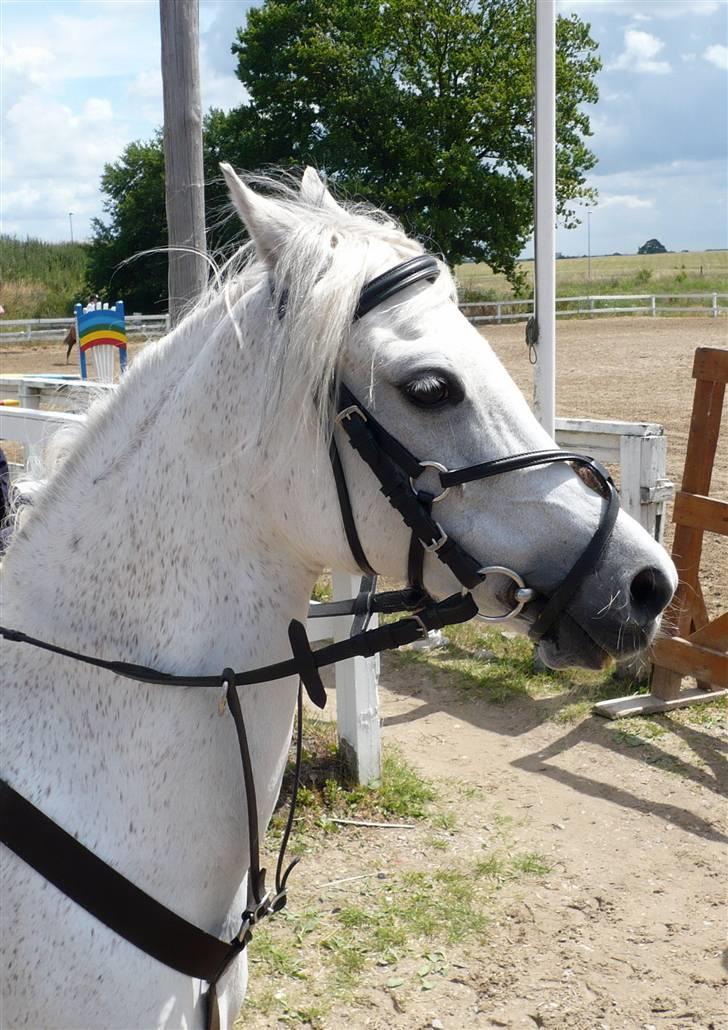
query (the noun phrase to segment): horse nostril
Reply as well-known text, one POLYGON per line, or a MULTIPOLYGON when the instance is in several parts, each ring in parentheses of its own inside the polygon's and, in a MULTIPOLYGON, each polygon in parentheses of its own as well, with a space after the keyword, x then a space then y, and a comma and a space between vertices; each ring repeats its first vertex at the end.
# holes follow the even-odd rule
POLYGON ((653 619, 661 613, 670 601, 673 593, 673 587, 667 576, 659 568, 649 567, 640 571, 633 579, 630 588, 630 596, 634 609, 644 616, 653 619))

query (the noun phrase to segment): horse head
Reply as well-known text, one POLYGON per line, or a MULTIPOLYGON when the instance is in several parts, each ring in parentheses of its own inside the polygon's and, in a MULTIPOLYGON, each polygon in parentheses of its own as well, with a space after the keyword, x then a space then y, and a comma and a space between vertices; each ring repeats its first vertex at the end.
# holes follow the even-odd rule
POLYGON ((462 577, 442 557, 434 539, 420 558, 420 584, 431 597, 441 598, 468 587, 483 618, 509 617, 514 629, 537 637, 542 658, 549 666, 601 667, 609 657, 629 657, 651 643, 676 584, 675 569, 663 550, 633 518, 610 504, 606 473, 559 460, 528 462, 535 451, 553 454, 555 446, 489 345, 458 311, 454 282, 446 267, 433 259, 415 260, 424 250, 389 219, 337 203, 313 170, 305 172, 299 198, 262 196, 247 187, 228 166, 223 166, 231 194, 267 273, 258 290, 270 313, 268 352, 289 357, 278 365, 279 393, 294 399, 286 423, 305 435, 307 460, 287 469, 287 477, 314 514, 282 529, 308 565, 353 568, 351 532, 344 534, 334 482, 326 455, 332 434, 341 460, 350 511, 368 566, 396 580, 412 579, 412 534, 402 517, 413 507, 407 498, 393 511, 391 483, 384 483, 375 459, 367 463, 348 442, 339 396, 358 399, 352 407, 386 442, 389 456, 415 455, 418 463, 407 478, 413 495, 430 511, 443 540, 454 541, 484 575, 462 577), (519 455, 501 475, 491 463, 519 455), (570 583, 564 603, 550 612, 565 581, 570 583), (585 563, 582 557, 598 537, 601 544, 585 563), (361 307, 365 285, 374 302, 361 307))

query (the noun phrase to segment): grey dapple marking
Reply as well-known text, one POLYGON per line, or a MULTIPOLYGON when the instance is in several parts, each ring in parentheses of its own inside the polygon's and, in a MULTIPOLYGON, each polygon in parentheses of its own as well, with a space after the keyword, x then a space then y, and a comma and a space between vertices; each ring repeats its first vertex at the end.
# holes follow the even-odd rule
MULTIPOLYGON (((257 197, 226 168, 232 196, 254 240, 242 268, 211 293, 177 330, 138 359, 114 398, 103 401, 11 544, 3 569, 3 623, 77 650, 192 674, 259 665, 289 657, 286 628, 291 618, 304 619, 312 585, 324 565, 355 571, 342 528, 326 453, 327 381, 337 365, 351 387, 406 446, 449 467, 552 445, 492 352, 458 313, 446 271, 435 284, 418 284, 352 325, 352 316, 363 282, 420 251, 390 222, 340 208, 308 171, 299 197, 285 192, 276 199, 257 197), (435 368, 461 381, 466 397, 459 405, 425 412, 409 404, 400 387, 435 368), (286 290, 286 318, 279 320, 276 307, 286 290)), ((162 903, 218 936, 233 935, 246 898, 242 877, 249 861, 233 725, 219 717, 216 695, 133 684, 27 648, 7 644, 3 649, 4 775, 16 789, 162 903)), ((158 964, 107 930, 13 857, 3 853, 6 1025, 106 1028, 201 1026, 200 985, 158 964)), ((544 592, 558 582, 593 534, 602 501, 570 470, 550 467, 452 490, 437 516, 475 555, 512 567, 544 592)), ((544 648, 550 661, 593 664, 638 626, 649 636, 657 616, 630 603, 631 580, 646 566, 675 574, 660 548, 622 513, 602 565, 570 606, 576 621, 544 648)), ((293 715, 296 683, 283 681, 241 690, 264 829, 278 793, 293 715)), ((380 571, 396 579, 405 576, 408 533, 357 456, 342 447, 357 522, 368 557, 380 571)), ((244 995, 248 969, 242 957, 220 983, 221 1019, 230 1027, 244 995)), ((425 582, 440 597, 457 590, 447 570, 427 559, 425 582)), ((486 585, 475 593, 483 612, 497 610, 486 585)))

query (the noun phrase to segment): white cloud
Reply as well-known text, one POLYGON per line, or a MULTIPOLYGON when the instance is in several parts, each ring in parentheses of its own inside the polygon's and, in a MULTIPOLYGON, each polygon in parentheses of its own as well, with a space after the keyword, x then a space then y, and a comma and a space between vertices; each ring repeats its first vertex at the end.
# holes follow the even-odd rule
POLYGON ((721 44, 715 44, 708 47, 704 52, 703 56, 707 61, 724 70, 728 70, 728 47, 721 44))
POLYGON ((622 16, 628 16, 640 22, 656 18, 675 19, 685 16, 692 17, 713 15, 721 8, 718 0, 647 0, 558 0, 559 11, 574 11, 586 17, 592 16, 599 11, 622 16), (646 7, 649 11, 649 16, 644 14, 646 7))
POLYGON ((693 52, 689 52, 681 55, 681 60, 686 63, 692 62, 696 60, 697 54, 693 52))
POLYGON ((642 73, 659 74, 668 74, 671 70, 670 62, 654 60, 664 47, 664 43, 654 35, 640 30, 629 28, 624 32, 624 49, 614 62, 606 66, 611 70, 629 70, 642 73))
POLYGON ((127 91, 128 95, 145 99, 162 99, 162 85, 161 68, 155 68, 150 70, 140 71, 128 87, 127 91))
POLYGON ((650 208, 654 207, 654 201, 651 199, 647 199, 634 194, 611 194, 604 193, 599 196, 598 203, 598 207, 601 209, 609 207, 619 207, 633 210, 643 208, 650 208))

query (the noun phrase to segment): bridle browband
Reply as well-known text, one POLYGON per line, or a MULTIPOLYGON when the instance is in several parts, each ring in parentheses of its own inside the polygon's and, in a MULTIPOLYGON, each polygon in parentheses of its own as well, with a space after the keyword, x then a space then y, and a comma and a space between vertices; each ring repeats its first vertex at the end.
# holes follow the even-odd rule
MULTIPOLYGON (((558 450, 529 452, 450 470, 437 461, 418 459, 380 424, 343 383, 337 383, 335 423, 379 481, 382 492, 411 530, 407 589, 376 593, 376 576, 360 540, 334 431, 331 438, 330 457, 345 533, 352 555, 365 575, 357 598, 312 606, 308 617, 353 614, 350 638, 312 651, 303 623, 292 619, 288 633, 293 658, 241 673, 226 668, 219 676, 176 676, 145 666, 84 655, 1 626, 0 636, 9 641, 27 644, 138 681, 170 687, 215 688, 222 691, 220 710, 229 710, 235 725, 243 773, 249 838, 248 905, 242 914, 240 931, 228 943, 194 926, 138 888, 0 779, 1 841, 69 897, 124 938, 168 966, 208 983, 207 1030, 219 1028, 216 984, 223 973, 246 946, 258 921, 286 906, 286 884, 297 858, 283 870, 295 810, 302 756, 302 686, 314 704, 324 708, 326 696, 319 669, 356 656, 367 657, 414 642, 432 631, 476 617, 495 622, 514 618, 537 596, 517 572, 501 565, 484 565, 451 537, 431 513, 434 505, 454 487, 540 465, 567 461, 590 476, 607 503, 591 541, 543 606, 529 632, 537 640, 550 631, 587 575, 595 569, 609 540, 619 509, 619 496, 607 471, 591 457, 558 450), (274 890, 266 891, 258 838, 258 805, 246 731, 236 687, 294 676, 299 676, 294 783, 288 817, 277 860, 274 890), (470 592, 492 574, 511 579, 513 608, 501 616, 481 616, 470 592), (429 597, 423 582, 424 553, 432 553, 446 565, 462 586, 461 592, 438 602, 429 597), (411 612, 409 616, 373 629, 366 628, 372 613, 411 612), (417 488, 417 481, 428 468, 439 474, 440 490, 436 495, 417 488)), ((370 281, 363 289, 353 318, 357 321, 382 302, 420 281, 434 281, 441 271, 437 259, 422 254, 400 264, 370 281)), ((279 308, 279 317, 285 317, 285 305, 279 308)))

